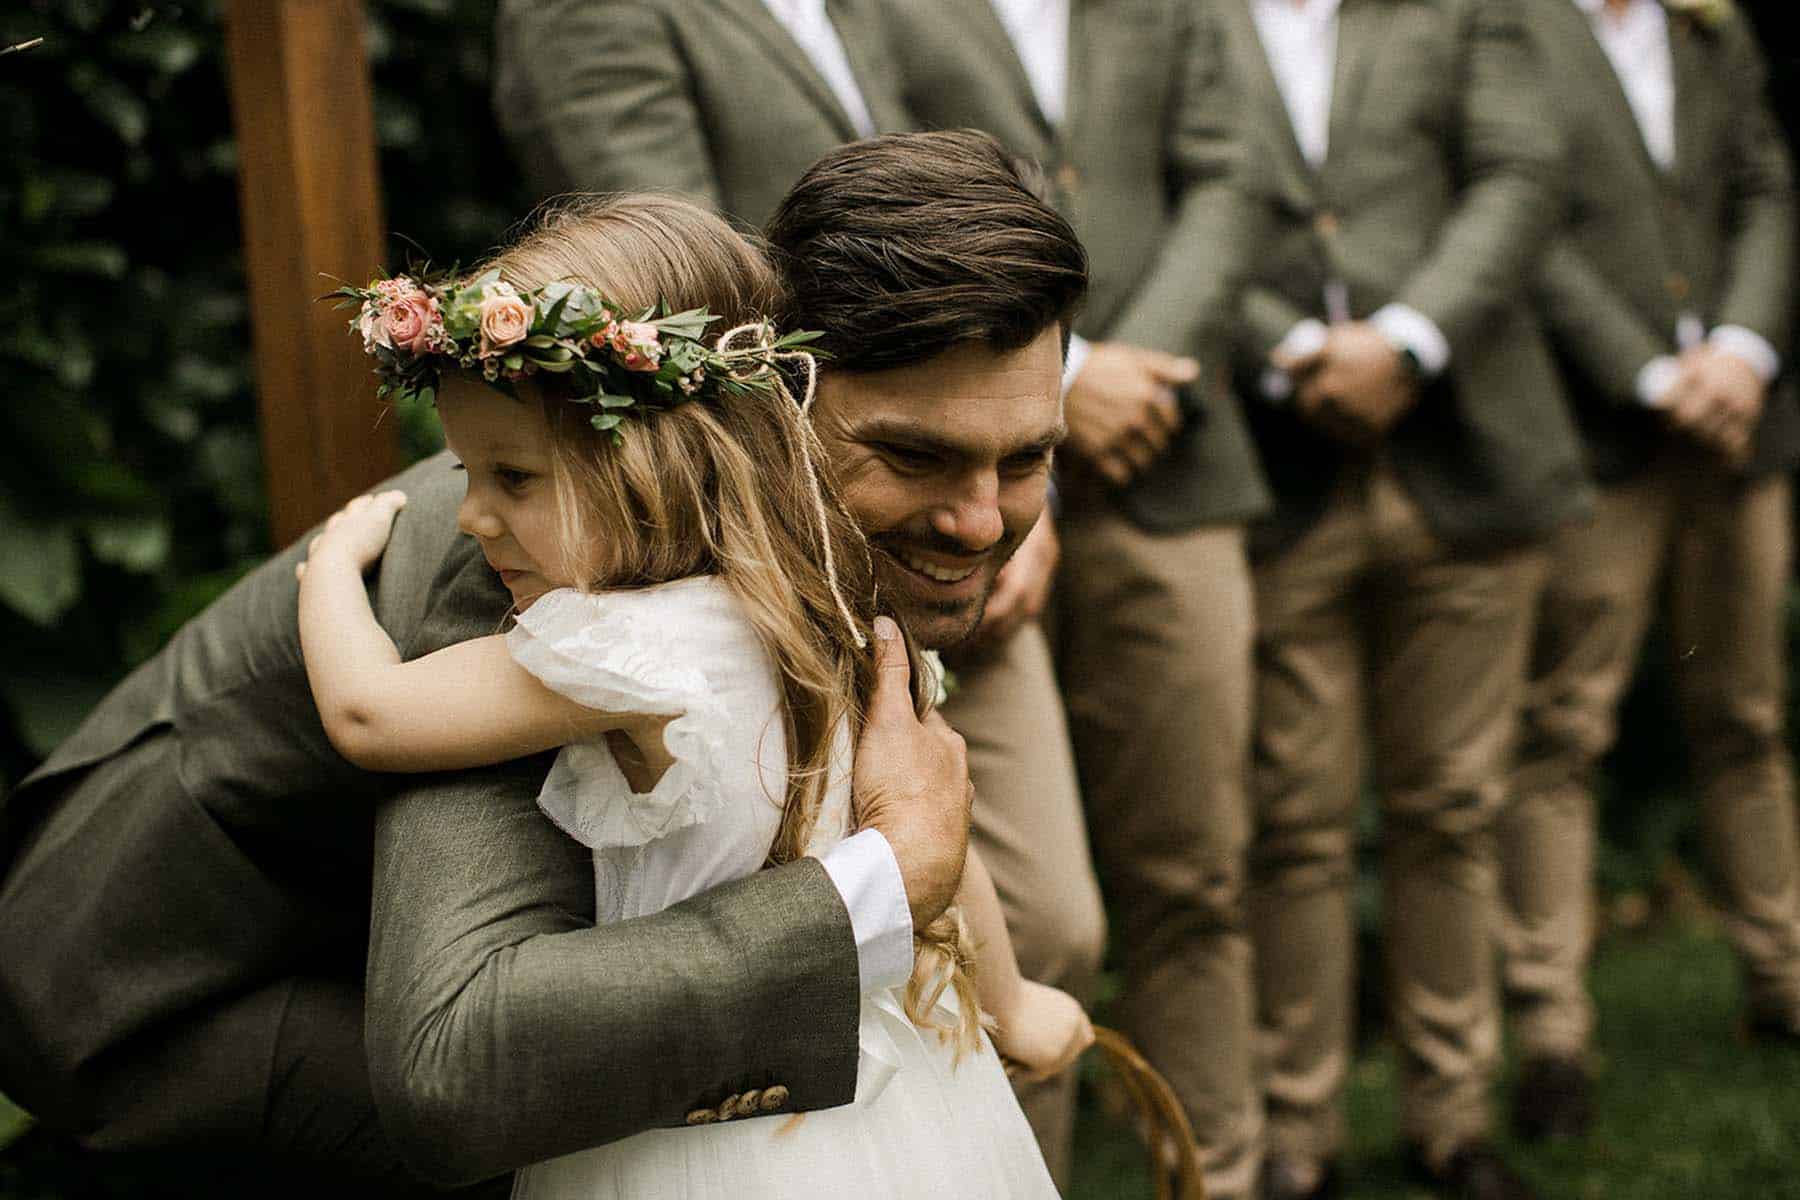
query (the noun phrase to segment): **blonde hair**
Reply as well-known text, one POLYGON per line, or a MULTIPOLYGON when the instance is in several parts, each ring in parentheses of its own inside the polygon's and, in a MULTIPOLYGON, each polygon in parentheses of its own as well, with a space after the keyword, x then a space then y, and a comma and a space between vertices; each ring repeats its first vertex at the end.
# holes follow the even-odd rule
MULTIPOLYGON (((843 721, 858 735, 875 680, 874 658, 857 642, 870 636, 876 611, 872 563, 862 534, 840 503, 801 407, 779 382, 766 390, 631 414, 614 439, 591 428, 588 409, 560 398, 553 382, 537 391, 548 426, 567 576, 589 591, 648 586, 703 574, 717 575, 740 602, 780 675, 789 771, 780 824, 767 861, 776 865, 802 857, 817 820, 831 774, 835 732, 843 721), (828 547, 848 613, 842 612, 824 568, 828 547), (823 529, 811 489, 809 459, 825 496, 823 529)), ((566 199, 543 208, 522 236, 483 265, 523 291, 560 281, 592 285, 629 310, 667 304, 673 312, 703 306, 720 318, 714 332, 761 320, 780 306, 780 285, 766 258, 720 217, 675 196, 637 194, 566 199)), ((974 1045, 980 1018, 961 915, 952 909, 916 939, 915 970, 905 1008, 915 1023, 939 1028, 963 1049, 974 1045), (954 1029, 932 1020, 932 1008, 947 987, 955 989, 964 1017, 954 1029)), ((931 701, 910 637, 916 707, 922 716, 931 701)))

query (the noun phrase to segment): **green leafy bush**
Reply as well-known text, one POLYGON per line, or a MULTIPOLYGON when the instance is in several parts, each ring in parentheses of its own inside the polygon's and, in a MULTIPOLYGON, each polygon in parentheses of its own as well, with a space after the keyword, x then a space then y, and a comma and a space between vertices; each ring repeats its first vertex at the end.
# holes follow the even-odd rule
MULTIPOLYGON (((0 363, 0 786, 17 778, 61 739, 106 689, 270 550, 257 430, 221 0, 172 5, 82 0, 27 0, 0 13, 0 47, 42 38, 42 44, 0 58, 0 258, 0 363)), ((385 191, 410 201, 390 222, 441 260, 477 255, 525 210, 526 200, 487 111, 493 0, 392 0, 368 5, 367 43, 376 87, 376 123, 385 191)), ((430 448, 429 429, 413 428, 415 449, 430 448)))

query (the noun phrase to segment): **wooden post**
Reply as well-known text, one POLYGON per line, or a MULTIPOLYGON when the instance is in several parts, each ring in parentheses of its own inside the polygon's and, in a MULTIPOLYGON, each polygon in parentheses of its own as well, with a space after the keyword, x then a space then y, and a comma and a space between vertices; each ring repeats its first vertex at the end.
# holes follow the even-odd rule
POLYGON ((393 424, 382 419, 368 362, 345 324, 348 314, 314 300, 336 285, 327 276, 363 284, 383 259, 383 230, 361 0, 229 0, 226 29, 263 449, 274 542, 283 547, 350 497, 398 470, 400 456, 393 424))

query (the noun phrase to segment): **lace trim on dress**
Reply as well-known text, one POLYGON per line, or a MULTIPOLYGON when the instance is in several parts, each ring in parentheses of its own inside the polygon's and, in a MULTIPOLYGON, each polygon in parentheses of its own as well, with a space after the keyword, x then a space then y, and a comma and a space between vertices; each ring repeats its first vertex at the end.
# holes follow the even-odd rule
POLYGON ((542 597, 523 613, 507 636, 513 660, 555 692, 595 710, 673 716, 663 735, 673 763, 648 793, 633 792, 604 741, 569 745, 561 751, 539 796, 541 810, 575 839, 592 848, 640 845, 714 817, 722 805, 719 736, 728 718, 712 697, 703 671, 674 663, 666 644, 671 632, 634 593, 584 594, 561 588, 542 597))

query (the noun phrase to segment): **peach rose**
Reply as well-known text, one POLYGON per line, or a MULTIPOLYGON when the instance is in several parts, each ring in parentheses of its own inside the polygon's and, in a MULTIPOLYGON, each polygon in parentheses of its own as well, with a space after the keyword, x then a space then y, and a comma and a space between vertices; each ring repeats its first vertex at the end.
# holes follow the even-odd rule
POLYGON ((528 334, 532 318, 532 306, 515 294, 505 294, 495 291, 486 296, 479 306, 480 330, 483 341, 483 353, 496 353, 524 339, 528 334))
POLYGON ((415 355, 428 353, 435 343, 442 324, 437 301, 421 292, 416 292, 388 306, 383 320, 387 344, 415 355))

